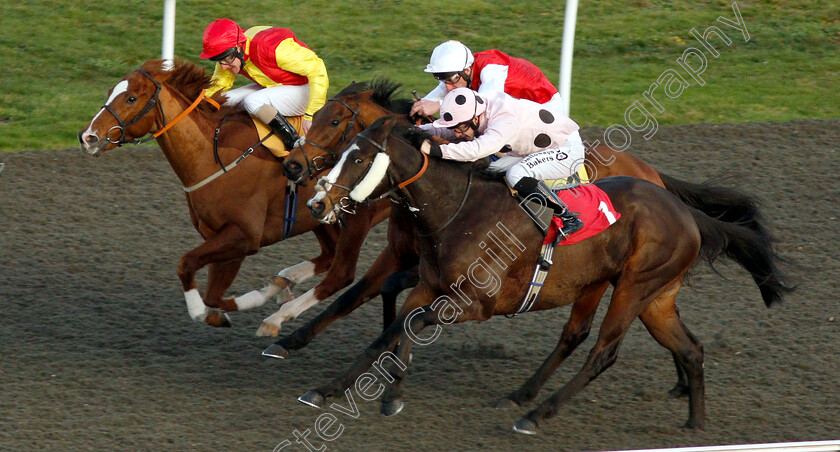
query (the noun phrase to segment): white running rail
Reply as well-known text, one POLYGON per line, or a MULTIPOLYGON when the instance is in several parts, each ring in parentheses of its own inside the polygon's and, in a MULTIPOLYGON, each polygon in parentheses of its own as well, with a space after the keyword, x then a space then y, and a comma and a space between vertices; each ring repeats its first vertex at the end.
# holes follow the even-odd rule
POLYGON ((651 449, 627 451, 615 451, 618 452, 723 452, 727 451, 750 452, 829 452, 840 451, 840 440, 833 440, 829 441, 822 441, 800 442, 759 444, 698 447, 677 448, 651 449))

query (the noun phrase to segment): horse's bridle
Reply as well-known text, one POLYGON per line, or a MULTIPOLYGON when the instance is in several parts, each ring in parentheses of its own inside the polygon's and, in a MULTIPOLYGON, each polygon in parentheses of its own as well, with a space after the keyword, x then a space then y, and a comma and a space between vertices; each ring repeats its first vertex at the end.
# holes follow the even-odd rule
MULTIPOLYGON (((348 109, 352 114, 343 132, 337 145, 332 150, 306 139, 298 146, 303 154, 307 167, 306 173, 299 178, 296 183, 306 179, 314 179, 316 174, 335 164, 338 160, 338 155, 335 150, 341 143, 345 142, 350 131, 354 126, 361 110, 361 106, 354 109, 348 104, 342 100, 337 98, 328 98, 327 102, 333 101, 339 103, 348 109), (325 151, 333 160, 328 162, 325 155, 316 156, 310 160, 307 155, 303 146, 304 143, 325 151)), ((358 123, 363 130, 365 127, 364 122, 359 118, 358 123)))
POLYGON ((107 104, 102 107, 114 116, 119 125, 110 128, 106 134, 105 139, 110 143, 120 146, 124 144, 141 144, 149 141, 156 137, 152 135, 142 139, 126 140, 125 135, 127 129, 138 121, 147 114, 157 105, 164 123, 166 122, 162 108, 159 101, 159 95, 162 89, 162 85, 150 75, 142 69, 137 69, 136 72, 139 72, 151 80, 155 87, 155 92, 149 99, 143 109, 139 112, 130 120, 126 122, 107 104), (111 132, 117 128, 120 132, 119 138, 115 141, 110 138, 111 132))
MULTIPOLYGON (((338 184, 327 182, 324 177, 317 183, 326 190, 326 183, 346 190, 348 194, 344 196, 336 203, 329 194, 328 189, 324 195, 331 200, 332 204, 338 206, 341 211, 350 214, 356 214, 352 207, 356 204, 371 204, 390 196, 398 190, 402 189, 419 179, 425 172, 428 167, 429 158, 427 154, 420 152, 424 159, 422 167, 415 175, 404 181, 397 184, 379 196, 373 199, 367 199, 363 201, 356 201, 349 197, 350 193, 366 178, 374 163, 374 159, 371 160, 363 174, 352 187, 346 187, 338 184)), ((374 141, 363 132, 357 135, 357 137, 363 138, 380 151, 376 154, 383 153, 387 154, 386 146, 388 136, 386 136, 381 144, 374 141)))
MULTIPOLYGON (((339 199, 338 204, 333 200, 328 191, 326 193, 326 197, 344 213, 354 214, 353 206, 356 204, 371 204, 390 196, 400 190, 419 179, 424 174, 428 167, 429 159, 428 154, 419 151, 424 159, 421 169, 412 177, 402 182, 395 185, 381 195, 373 199, 367 199, 363 201, 356 201, 349 197, 349 194, 364 180, 371 169, 373 164, 373 158, 364 173, 352 187, 347 187, 332 183, 329 185, 334 185, 347 191, 348 195, 339 199)), ((428 237, 439 232, 452 223, 464 207, 469 195, 472 181, 473 169, 471 168, 468 174, 467 184, 460 203, 456 210, 444 224, 430 232, 424 233, 417 232, 419 237, 428 237)), ((377 153, 386 153, 387 135, 381 144, 374 141, 363 132, 356 136, 366 140, 380 151, 377 153)), ((327 182, 324 177, 318 182, 324 189, 327 182)), ((408 205, 409 210, 415 211, 418 209, 408 205)))
POLYGON ((120 146, 124 144, 142 144, 158 137, 182 119, 194 109, 203 101, 207 102, 219 109, 220 105, 216 102, 206 97, 204 89, 199 95, 187 109, 186 109, 171 122, 167 123, 159 97, 162 89, 162 85, 150 75, 142 69, 137 69, 136 72, 139 72, 151 80, 155 87, 155 92, 149 99, 143 109, 139 112, 130 120, 126 122, 107 104, 102 107, 114 116, 119 125, 110 128, 106 134, 105 139, 110 143, 120 146), (139 139, 127 140, 125 136, 127 128, 134 124, 151 111, 156 105, 161 115, 161 120, 164 125, 161 129, 153 133, 149 132, 147 137, 139 139), (117 128, 120 132, 119 138, 115 141, 110 139, 111 131, 117 128))

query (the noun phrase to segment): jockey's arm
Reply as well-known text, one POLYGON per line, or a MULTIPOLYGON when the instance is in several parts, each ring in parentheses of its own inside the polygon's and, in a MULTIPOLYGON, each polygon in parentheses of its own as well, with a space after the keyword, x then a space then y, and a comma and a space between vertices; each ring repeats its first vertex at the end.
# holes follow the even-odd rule
POLYGON ((489 64, 483 68, 480 74, 480 81, 478 89, 479 94, 486 94, 492 92, 504 92, 505 84, 507 79, 509 66, 494 64, 489 64))
POLYGON ((210 87, 206 90, 205 94, 208 98, 219 92, 225 92, 232 88, 235 82, 236 74, 224 69, 222 69, 220 64, 216 62, 214 72, 211 78, 210 87))
POLYGON ((408 114, 412 116, 416 114, 423 116, 431 116, 438 113, 443 99, 447 93, 444 82, 439 82, 438 86, 421 99, 416 101, 408 114))
MULTIPOLYGON (((441 158, 459 161, 474 161, 494 154, 511 141, 512 135, 519 129, 515 118, 511 115, 502 115, 488 124, 487 129, 479 136, 473 140, 440 145, 441 158)), ((455 133, 448 129, 440 129, 430 125, 423 125, 419 127, 449 141, 455 137, 455 133)))
POLYGON ((444 140, 449 141, 456 139, 456 135, 454 131, 444 128, 439 128, 434 126, 434 125, 430 123, 428 124, 422 124, 417 127, 431 134, 444 140))
POLYGON ((292 39, 287 39, 278 45, 275 51, 278 68, 307 77, 309 84, 309 101, 305 111, 304 120, 311 121, 313 115, 325 104, 329 85, 328 75, 323 61, 311 50, 298 44, 292 39))

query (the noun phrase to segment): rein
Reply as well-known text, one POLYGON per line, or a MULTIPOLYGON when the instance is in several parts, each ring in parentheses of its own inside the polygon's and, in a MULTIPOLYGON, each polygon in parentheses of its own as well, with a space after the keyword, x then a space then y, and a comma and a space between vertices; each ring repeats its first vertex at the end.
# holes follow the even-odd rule
POLYGON ((418 233, 418 237, 429 237, 434 234, 439 232, 448 226, 458 215, 464 206, 468 198, 470 191, 473 171, 472 166, 468 173, 468 179, 466 188, 460 204, 454 214, 441 226, 433 231, 426 233, 418 233))
MULTIPOLYGON (((393 194, 398 190, 404 188, 419 179, 426 171, 428 167, 429 158, 427 154, 420 152, 424 159, 421 169, 412 177, 398 184, 375 199, 365 201, 366 204, 378 201, 393 194)), ((464 192, 461 202, 456 210, 453 214, 443 225, 432 231, 424 234, 418 232, 418 237, 428 237, 442 230, 452 223, 463 208, 468 198, 470 191, 473 171, 472 166, 468 173, 467 185, 464 192)), ((371 139, 364 133, 356 135, 365 139, 382 153, 387 153, 386 149, 387 135, 381 145, 371 139)), ((353 213, 348 210, 349 206, 345 204, 344 199, 352 201, 349 197, 344 197, 339 200, 339 206, 344 212, 353 213)), ((372 161, 365 173, 356 185, 363 180, 372 166, 372 161)), ((352 192, 352 189, 347 190, 352 192)))
POLYGON ((149 99, 143 109, 139 112, 130 120, 126 122, 108 105, 104 105, 101 107, 112 114, 119 124, 111 128, 106 134, 105 138, 108 142, 121 146, 124 144, 142 144, 147 142, 160 136, 184 118, 197 107, 202 101, 206 101, 219 110, 220 106, 217 102, 209 98, 205 97, 205 90, 203 90, 192 104, 180 114, 170 122, 166 123, 165 116, 160 101, 159 96, 163 86, 149 74, 141 69, 137 69, 135 70, 151 80, 155 87, 155 92, 149 99), (126 130, 141 119, 152 110, 156 105, 161 115, 161 119, 165 124, 161 129, 151 135, 141 139, 127 140, 125 137, 126 130), (117 128, 120 132, 119 138, 115 141, 110 139, 110 132, 117 128))
MULTIPOLYGON (((256 148, 273 135, 272 134, 268 134, 246 150, 235 160, 226 166, 223 166, 218 153, 218 138, 221 127, 221 123, 216 129, 214 137, 214 160, 220 165, 221 169, 198 183, 188 187, 182 187, 187 194, 204 186, 232 169, 241 163, 243 160, 254 152, 256 148)), ((224 117, 222 121, 223 122, 228 117, 224 117)))
MULTIPOLYGON (((428 155, 421 152, 423 159, 423 163, 419 171, 411 177, 399 183, 379 196, 373 199, 367 199, 363 201, 356 201, 350 198, 349 194, 355 189, 357 185, 363 181, 372 168, 373 160, 370 163, 364 173, 359 179, 353 187, 346 187, 332 183, 331 184, 348 191, 348 195, 340 198, 338 204, 327 194, 333 204, 338 206, 344 213, 354 214, 355 212, 352 208, 352 204, 372 204, 390 196, 398 190, 403 189, 420 178, 426 171, 428 167, 429 159, 428 155)), ((387 135, 382 144, 377 143, 363 133, 356 135, 366 140, 381 152, 387 154, 386 146, 387 140, 387 135)))

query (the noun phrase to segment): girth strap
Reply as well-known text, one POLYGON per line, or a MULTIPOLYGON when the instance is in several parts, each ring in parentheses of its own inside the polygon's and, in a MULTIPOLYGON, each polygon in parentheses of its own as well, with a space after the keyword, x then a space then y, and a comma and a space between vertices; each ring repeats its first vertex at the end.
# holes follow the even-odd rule
POLYGON ((533 308, 536 302, 545 280, 550 267, 553 263, 552 258, 553 257, 554 243, 542 244, 539 257, 527 291, 519 307, 515 313, 505 316, 508 318, 512 318, 519 314, 526 312, 533 308))

